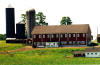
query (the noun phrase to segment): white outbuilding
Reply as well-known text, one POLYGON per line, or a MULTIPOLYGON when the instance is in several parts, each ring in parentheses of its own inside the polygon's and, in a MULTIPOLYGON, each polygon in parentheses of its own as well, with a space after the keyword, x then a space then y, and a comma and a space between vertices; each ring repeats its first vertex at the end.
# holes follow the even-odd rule
POLYGON ((85 51, 85 57, 100 57, 100 48, 86 48, 85 51))

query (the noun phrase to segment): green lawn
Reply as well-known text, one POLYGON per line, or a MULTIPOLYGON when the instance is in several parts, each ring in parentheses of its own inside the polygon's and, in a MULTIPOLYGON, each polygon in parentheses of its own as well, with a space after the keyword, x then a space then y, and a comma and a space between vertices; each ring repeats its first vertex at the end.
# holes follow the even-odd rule
POLYGON ((26 45, 19 43, 15 43, 17 44, 13 43, 6 43, 5 39, 4 41, 0 41, 0 52, 11 50, 13 50, 24 47, 26 45))
MULTIPOLYGON (((73 57, 73 51, 85 50, 83 49, 85 48, 58 48, 54 49, 41 49, 33 50, 18 52, 13 52, 9 53, 14 55, 12 56, 11 56, 8 54, 0 54, 0 65, 83 65, 87 64, 85 65, 92 64, 97 64, 99 65, 100 63, 100 58, 86 58, 82 57, 76 58, 73 57)), ((7 46, 8 44, 7 48, 9 49, 9 47, 12 47, 12 49, 13 51, 13 48, 16 49, 13 47, 17 47, 19 45, 20 48, 20 44, 14 44, 13 46, 13 44, 9 46, 8 43, 7 46)), ((6 47, 6 45, 4 42, 4 46, 6 47)), ((2 45, 3 47, 3 44, 2 45)))

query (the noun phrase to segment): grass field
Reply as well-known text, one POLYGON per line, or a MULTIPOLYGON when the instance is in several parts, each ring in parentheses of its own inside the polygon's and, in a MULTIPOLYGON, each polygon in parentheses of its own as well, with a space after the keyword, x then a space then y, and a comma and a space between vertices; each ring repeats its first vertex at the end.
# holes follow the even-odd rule
POLYGON ((25 45, 24 44, 16 43, 17 44, 11 43, 7 43, 4 41, 0 41, 0 52, 11 50, 13 50, 24 47, 25 45))
MULTIPOLYGON (((89 65, 93 64, 97 64, 99 65, 100 63, 100 58, 86 58, 82 57, 76 58, 73 57, 73 51, 83 50, 86 48, 56 48, 54 49, 37 49, 25 51, 17 52, 13 52, 9 53, 14 55, 12 56, 11 56, 8 54, 0 54, 0 65, 86 65, 84 64, 88 65, 91 64, 89 65)), ((8 45, 7 48, 8 50, 10 46, 11 47, 12 47, 10 50, 12 49, 13 51, 13 47, 15 49, 14 47, 17 47, 16 49, 18 49, 18 47, 17 46, 19 46, 19 48, 24 47, 22 46, 24 45, 16 44, 9 46, 7 43, 7 45, 8 45)), ((6 44, 4 43, 5 48, 6 47, 6 44)), ((3 45, 0 41, 0 44, 2 44, 2 47, 3 45)))

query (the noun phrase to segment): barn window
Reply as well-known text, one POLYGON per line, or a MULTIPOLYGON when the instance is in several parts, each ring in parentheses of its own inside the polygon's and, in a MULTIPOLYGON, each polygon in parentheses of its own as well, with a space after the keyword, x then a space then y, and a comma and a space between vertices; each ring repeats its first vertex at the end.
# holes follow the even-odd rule
POLYGON ((93 55, 93 53, 90 54, 93 55))
POLYGON ((69 41, 69 44, 72 44, 72 41, 69 41))
POLYGON ((65 34, 65 37, 67 37, 67 34, 65 34))
POLYGON ((94 54, 97 55, 97 53, 94 54))
POLYGON ((35 45, 38 43, 34 42, 34 46, 35 45))
POLYGON ((64 41, 61 42, 62 45, 66 45, 68 43, 64 41))
POLYGON ((41 45, 40 44, 40 42, 37 42, 37 46, 41 45))
POLYGON ((80 44, 80 41, 77 41, 77 44, 80 44))
POLYGON ((54 38, 54 37, 53 33, 51 37, 54 38))
POLYGON ((73 41, 73 43, 74 45, 76 41, 73 41))
POLYGON ((56 34, 56 38, 60 37, 58 36, 60 35, 56 34))
POLYGON ((48 33, 47 38, 50 38, 50 35, 48 33))
POLYGON ((45 35, 43 35, 43 38, 45 38, 45 35))
POLYGON ((34 38, 36 38, 36 35, 34 35, 34 38))
POLYGON ((85 44, 85 41, 81 41, 81 44, 85 44))
POLYGON ((85 37, 85 34, 83 34, 83 37, 85 37))
POLYGON ((41 38, 41 35, 39 35, 39 38, 41 38))
POLYGON ((79 37, 79 34, 77 34, 77 37, 79 37))
POLYGON ((69 37, 71 37, 71 34, 69 34, 69 37))
POLYGON ((41 45, 44 45, 44 42, 42 42, 41 45))
POLYGON ((62 38, 63 36, 61 33, 60 37, 62 38))
POLYGON ((75 34, 73 34, 73 37, 75 37, 75 34))

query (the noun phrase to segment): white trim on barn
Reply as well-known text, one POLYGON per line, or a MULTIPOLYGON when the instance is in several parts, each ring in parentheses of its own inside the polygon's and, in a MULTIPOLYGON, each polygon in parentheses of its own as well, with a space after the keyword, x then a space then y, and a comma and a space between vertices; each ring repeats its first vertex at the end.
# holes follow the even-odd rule
POLYGON ((42 48, 46 47, 45 46, 45 43, 43 42, 36 42, 37 47, 42 48))
POLYGON ((46 42, 46 46, 47 48, 50 47, 59 47, 58 42, 46 42))
POLYGON ((44 47, 48 48, 53 47, 59 47, 59 42, 35 42, 36 46, 40 48, 44 48, 44 47))

